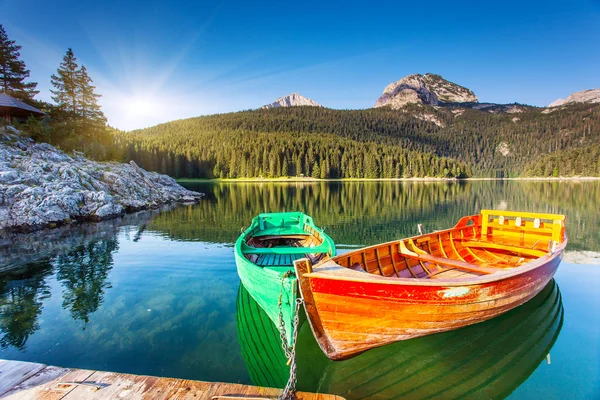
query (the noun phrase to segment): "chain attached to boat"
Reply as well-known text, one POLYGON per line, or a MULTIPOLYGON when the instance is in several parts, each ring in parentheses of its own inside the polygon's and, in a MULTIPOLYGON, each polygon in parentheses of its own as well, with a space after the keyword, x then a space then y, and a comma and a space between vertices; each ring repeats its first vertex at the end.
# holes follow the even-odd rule
POLYGON ((304 301, 300 298, 295 299, 295 314, 292 325, 292 340, 291 345, 288 345, 285 324, 283 314, 283 300, 284 283, 286 278, 294 276, 293 271, 287 271, 282 277, 280 294, 278 303, 279 311, 279 328, 282 345, 285 355, 288 360, 288 364, 290 367, 290 375, 287 383, 281 394, 278 397, 279 400, 292 400, 296 398, 296 386, 297 376, 296 371, 297 367, 296 362, 296 343, 298 331, 300 306, 304 301))

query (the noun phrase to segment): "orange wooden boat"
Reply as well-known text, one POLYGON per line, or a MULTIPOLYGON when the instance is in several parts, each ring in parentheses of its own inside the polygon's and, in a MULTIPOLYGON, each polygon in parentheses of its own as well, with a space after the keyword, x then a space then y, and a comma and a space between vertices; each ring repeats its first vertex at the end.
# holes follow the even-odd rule
POLYGON ((399 341, 455 329, 487 320, 527 302, 543 289, 552 278, 561 260, 567 240, 564 224, 565 215, 483 210, 480 215, 463 217, 453 228, 356 250, 324 260, 313 266, 308 259, 296 260, 295 268, 308 317, 314 334, 323 352, 333 360, 348 358, 372 348, 399 341))

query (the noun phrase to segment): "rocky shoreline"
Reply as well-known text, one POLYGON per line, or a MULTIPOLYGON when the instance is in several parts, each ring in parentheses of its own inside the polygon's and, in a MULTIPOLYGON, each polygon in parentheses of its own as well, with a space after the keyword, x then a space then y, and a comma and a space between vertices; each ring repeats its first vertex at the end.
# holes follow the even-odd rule
POLYGON ((126 164, 111 162, 96 162, 77 156, 72 157, 46 143, 36 143, 30 139, 21 136, 18 131, 11 127, 0 128, 0 232, 30 232, 49 227, 80 221, 99 221, 121 216, 126 213, 177 203, 194 203, 200 200, 203 194, 187 190, 181 186, 171 177, 141 169, 133 162, 126 164))

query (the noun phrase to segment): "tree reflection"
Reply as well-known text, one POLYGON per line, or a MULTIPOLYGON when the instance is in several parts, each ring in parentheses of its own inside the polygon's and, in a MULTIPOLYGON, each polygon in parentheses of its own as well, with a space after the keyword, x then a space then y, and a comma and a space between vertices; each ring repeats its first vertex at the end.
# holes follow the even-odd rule
POLYGON ((12 346, 23 351, 30 336, 39 329, 38 317, 41 313, 44 300, 50 297, 50 289, 45 279, 52 273, 52 263, 47 259, 34 263, 27 264, 23 268, 9 274, 3 274, 0 278, 0 330, 1 334, 0 341, 0 347, 5 348, 12 346))
POLYGON ((107 279, 113 264, 112 253, 118 249, 118 243, 116 238, 93 241, 78 247, 56 258, 55 263, 57 270, 57 278, 63 285, 63 308, 69 310, 73 319, 83 321, 86 325, 89 320, 89 315, 97 310, 103 301, 104 290, 111 287, 107 279))
POLYGON ((268 183, 186 183, 187 187, 207 194, 206 199, 196 205, 178 208, 162 213, 148 223, 148 229, 163 232, 173 239, 225 243, 235 242, 242 226, 247 226, 253 217, 262 212, 285 211, 302 211, 311 215, 319 226, 326 226, 327 232, 337 244, 370 245, 417 234, 417 224, 422 224, 426 232, 448 228, 454 225, 462 216, 474 214, 485 208, 518 210, 566 214, 570 249, 598 251, 600 242, 600 215, 596 201, 588 201, 600 197, 600 182, 459 181, 427 182, 393 181, 371 182, 366 181, 332 182, 314 182, 268 183))

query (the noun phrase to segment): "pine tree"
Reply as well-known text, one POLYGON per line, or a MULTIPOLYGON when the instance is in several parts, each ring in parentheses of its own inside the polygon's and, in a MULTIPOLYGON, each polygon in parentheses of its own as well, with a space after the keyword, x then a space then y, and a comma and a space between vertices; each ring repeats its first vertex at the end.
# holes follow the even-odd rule
POLYGON ((88 75, 86 67, 83 64, 76 77, 77 81, 77 93, 80 115, 90 121, 103 125, 106 123, 106 119, 97 100, 102 96, 95 93, 95 86, 92 85, 93 81, 88 75))
MULTIPOLYGON (((55 90, 51 90, 56 106, 52 111, 53 124, 57 133, 56 141, 65 149, 75 149, 85 152, 93 157, 104 157, 107 149, 112 145, 112 137, 106 127, 106 119, 98 103, 100 95, 95 93, 95 88, 85 66, 79 66, 71 48, 68 48, 62 62, 57 70, 57 74, 52 75, 51 80, 55 90)), ((185 169, 185 163, 176 161, 175 166, 175 174, 179 174, 180 169, 185 169)), ((155 168, 160 168, 160 163, 156 162, 155 168)))
POLYGON ((35 95, 40 92, 36 90, 37 82, 24 82, 30 76, 30 72, 26 67, 24 61, 20 60, 20 52, 21 46, 16 45, 14 41, 9 39, 2 25, 0 23, 0 90, 5 93, 22 100, 31 103, 35 95))
POLYGON ((73 116, 76 116, 79 110, 78 98, 79 92, 78 87, 81 80, 77 62, 72 49, 68 48, 62 62, 57 70, 57 75, 52 74, 51 83, 57 89, 50 91, 55 95, 51 97, 61 111, 69 113, 73 116))

